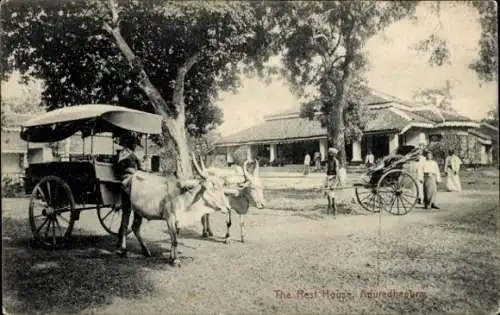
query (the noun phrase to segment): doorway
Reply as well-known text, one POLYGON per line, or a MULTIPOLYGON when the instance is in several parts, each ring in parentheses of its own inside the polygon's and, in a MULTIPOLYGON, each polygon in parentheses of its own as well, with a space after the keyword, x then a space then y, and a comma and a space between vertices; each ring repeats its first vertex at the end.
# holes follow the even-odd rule
POLYGON ((389 153, 389 136, 387 135, 372 135, 367 137, 371 137, 371 148, 370 148, 375 158, 376 159, 381 158, 388 155, 389 153))

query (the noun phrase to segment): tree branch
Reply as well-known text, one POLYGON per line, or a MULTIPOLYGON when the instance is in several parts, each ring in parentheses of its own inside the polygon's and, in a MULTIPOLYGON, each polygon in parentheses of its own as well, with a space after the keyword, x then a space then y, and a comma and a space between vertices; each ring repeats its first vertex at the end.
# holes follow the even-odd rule
POLYGON ((3 6, 4 5, 8 2, 10 1, 8 0, 2 0, 4 1, 0 1, 0 11, 3 6))
MULTIPOLYGON (((165 119, 165 123, 168 129, 172 130, 174 123, 166 119, 168 117, 172 115, 166 102, 163 98, 161 94, 151 82, 143 67, 142 63, 138 59, 120 32, 117 21, 118 17, 116 8, 112 7, 111 8, 115 25, 110 25, 104 21, 103 27, 114 39, 118 47, 125 57, 130 65, 139 70, 139 80, 138 84, 151 101, 152 104, 156 112, 163 116, 165 119)), ((112 4, 113 0, 110 0, 110 5, 112 4)))
POLYGON ((327 36, 323 33, 319 33, 318 35, 314 27, 312 27, 312 38, 313 49, 317 51, 324 60, 326 63, 326 58, 330 56, 327 50, 322 47, 321 46, 317 40, 317 39, 322 38, 326 40, 327 42, 327 36))
POLYGON ((112 22, 112 26, 115 28, 119 28, 119 22, 118 5, 116 1, 117 0, 108 0, 108 6, 111 12, 112 22))
POLYGON ((342 55, 337 57, 333 60, 332 65, 333 66, 335 66, 335 63, 341 59, 344 58, 346 58, 346 55, 342 55))
POLYGON ((185 111, 184 96, 185 78, 190 69, 199 61, 201 57, 201 53, 198 51, 188 58, 182 66, 178 70, 173 94, 173 98, 174 104, 179 114, 180 115, 184 115, 185 111))
POLYGON ((111 35, 113 35, 113 29, 108 23, 104 22, 103 25, 104 30, 110 34, 111 35))
POLYGON ((335 53, 339 46, 341 42, 341 38, 342 38, 341 34, 339 34, 339 37, 337 42, 330 52, 328 53, 331 55, 333 55, 335 53))

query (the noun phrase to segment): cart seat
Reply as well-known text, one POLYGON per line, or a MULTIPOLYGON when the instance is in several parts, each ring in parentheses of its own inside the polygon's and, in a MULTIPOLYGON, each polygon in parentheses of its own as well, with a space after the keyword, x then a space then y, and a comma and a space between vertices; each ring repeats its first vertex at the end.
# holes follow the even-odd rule
POLYGON ((94 161, 96 177, 100 182, 109 183, 113 183, 120 184, 121 182, 119 179, 115 174, 114 169, 114 165, 111 163, 106 162, 94 161))

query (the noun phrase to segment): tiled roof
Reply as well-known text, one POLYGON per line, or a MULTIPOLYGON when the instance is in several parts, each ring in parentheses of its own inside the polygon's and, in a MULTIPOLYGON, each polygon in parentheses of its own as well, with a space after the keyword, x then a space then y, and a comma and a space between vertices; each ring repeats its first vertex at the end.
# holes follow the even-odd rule
MULTIPOLYGON (((312 121, 305 118, 285 118, 281 119, 268 120, 262 123, 231 135, 225 137, 219 140, 217 145, 239 144, 250 143, 259 143, 273 141, 279 141, 322 137, 327 135, 326 129, 321 127, 319 122, 314 120, 312 121)), ((383 108, 375 108, 369 109, 373 116, 368 121, 363 132, 370 133, 388 131, 402 131, 406 128, 411 127, 411 124, 417 124, 424 127, 431 127, 437 123, 443 122, 438 113, 431 110, 414 110, 388 107, 383 108)), ((444 112, 443 115, 446 121, 461 122, 470 122, 471 120, 466 117, 453 113, 448 113, 444 112)))
POLYGON ((498 133, 498 129, 493 129, 497 127, 494 126, 490 127, 491 125, 489 126, 483 123, 482 123, 478 129, 475 129, 478 131, 482 133, 483 134, 490 136, 493 141, 498 142, 499 135, 498 133))
POLYGON ((378 110, 371 110, 373 118, 368 121, 365 127, 364 132, 372 132, 394 130, 400 130, 406 126, 411 120, 406 119, 400 115, 395 112, 388 109, 380 109, 378 110))
POLYGON ((326 129, 322 128, 318 121, 312 121, 305 118, 287 118, 289 119, 270 120, 220 139, 217 144, 241 143, 256 142, 263 142, 273 140, 279 141, 280 140, 296 139, 318 137, 323 137, 327 134, 326 129))
MULTIPOLYGON (((418 107, 419 105, 411 102, 400 99, 378 91, 369 88, 367 94, 363 96, 362 103, 364 105, 373 105, 388 104, 393 102, 404 105, 408 107, 418 107)), ((275 118, 275 117, 299 114, 300 110, 298 107, 293 107, 274 114, 268 115, 264 118, 275 118)))
POLYGON ((414 112, 414 113, 434 122, 442 122, 444 117, 445 122, 446 121, 461 122, 469 122, 472 120, 469 118, 456 113, 451 112, 447 112, 439 110, 425 109, 417 109, 412 111, 414 112), (442 113, 441 114, 440 116, 438 112, 442 113))
POLYGON ((398 109, 396 110, 402 112, 405 116, 409 117, 411 122, 413 122, 433 124, 436 121, 431 120, 424 116, 420 115, 414 111, 412 110, 398 109))
POLYGON ((410 107, 414 107, 418 106, 418 104, 398 98, 382 92, 374 90, 375 89, 368 89, 368 93, 367 94, 364 98, 362 103, 366 105, 373 105, 378 104, 391 103, 392 102, 401 104, 410 107))
POLYGON ((491 138, 490 136, 486 134, 481 132, 481 131, 474 129, 470 129, 468 132, 471 134, 478 136, 480 138, 488 140, 492 140, 492 136, 491 138))
MULTIPOLYGON (((272 141, 280 141, 287 140, 326 137, 327 133, 326 128, 322 128, 318 121, 304 118, 288 118, 284 119, 269 120, 257 125, 220 139, 217 143, 217 145, 250 143, 272 141)), ((410 112, 402 114, 403 116, 388 108, 382 108, 380 109, 372 109, 373 119, 369 120, 364 130, 365 133, 373 132, 401 130, 411 122, 431 122, 421 117, 410 112)))

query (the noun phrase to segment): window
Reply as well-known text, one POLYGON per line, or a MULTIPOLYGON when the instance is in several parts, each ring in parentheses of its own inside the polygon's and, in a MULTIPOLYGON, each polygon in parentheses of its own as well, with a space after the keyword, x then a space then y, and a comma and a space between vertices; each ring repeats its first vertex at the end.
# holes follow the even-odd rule
POLYGON ((431 134, 427 137, 429 138, 429 142, 440 142, 442 139, 442 135, 440 134, 431 134))

